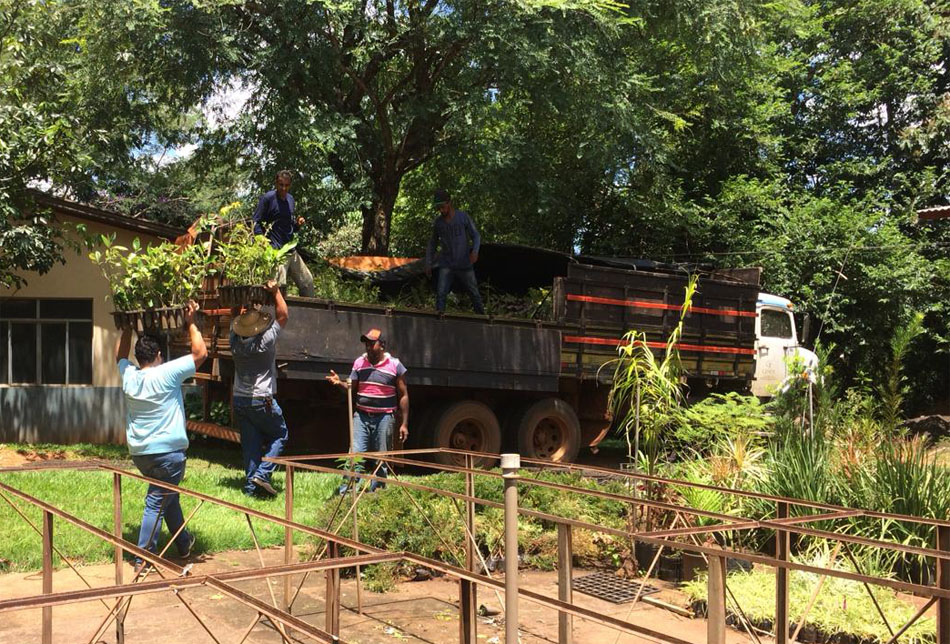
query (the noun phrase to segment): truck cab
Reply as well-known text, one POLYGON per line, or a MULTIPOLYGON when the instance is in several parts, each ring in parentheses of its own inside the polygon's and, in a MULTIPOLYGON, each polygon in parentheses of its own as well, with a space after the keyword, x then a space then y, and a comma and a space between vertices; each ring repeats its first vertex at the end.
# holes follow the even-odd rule
POLYGON ((793 314, 793 303, 788 299, 766 293, 759 293, 756 308, 755 334, 756 338, 756 358, 755 375, 752 385, 752 394, 761 397, 771 397, 782 387, 789 375, 788 370, 795 357, 800 358, 806 368, 813 369, 817 367, 818 359, 815 353, 800 346, 793 314))

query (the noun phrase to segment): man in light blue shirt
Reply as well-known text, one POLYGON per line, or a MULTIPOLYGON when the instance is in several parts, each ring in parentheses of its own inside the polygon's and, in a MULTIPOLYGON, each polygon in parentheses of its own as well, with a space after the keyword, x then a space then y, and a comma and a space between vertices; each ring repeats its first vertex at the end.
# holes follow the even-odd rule
MULTIPOLYGON (((128 359, 131 346, 131 330, 123 331, 116 349, 116 357, 127 409, 127 444, 134 463, 143 475, 169 484, 178 485, 184 476, 188 441, 185 429, 185 414, 181 387, 184 380, 193 376, 207 357, 206 345, 194 321, 197 305, 189 301, 185 317, 190 340, 191 354, 164 363, 159 337, 145 334, 139 337, 135 346, 136 367, 128 359)), ((176 536, 175 543, 181 558, 188 558, 195 540, 183 526, 184 520, 177 493, 150 483, 148 488, 138 542, 140 548, 155 552, 163 516, 170 533, 176 536)), ((136 560, 137 568, 143 562, 136 560)))

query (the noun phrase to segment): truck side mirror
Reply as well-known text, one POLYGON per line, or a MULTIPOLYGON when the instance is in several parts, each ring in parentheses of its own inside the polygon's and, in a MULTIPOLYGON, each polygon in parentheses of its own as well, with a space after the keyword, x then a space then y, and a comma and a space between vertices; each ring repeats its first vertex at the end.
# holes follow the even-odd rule
POLYGON ((806 312, 803 317, 802 327, 802 331, 801 336, 799 340, 800 344, 804 345, 808 344, 810 338, 810 334, 811 318, 810 313, 806 312))

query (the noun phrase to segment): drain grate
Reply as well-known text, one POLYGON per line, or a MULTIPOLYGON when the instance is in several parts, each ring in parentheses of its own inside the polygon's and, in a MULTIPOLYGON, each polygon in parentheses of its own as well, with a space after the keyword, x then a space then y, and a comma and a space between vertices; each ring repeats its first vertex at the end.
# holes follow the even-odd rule
MULTIPOLYGON (((601 599, 619 604, 633 601, 638 592, 642 582, 623 579, 611 574, 603 572, 597 572, 573 580, 572 585, 573 590, 601 599)), ((659 588, 646 584, 639 597, 659 592, 659 588)))

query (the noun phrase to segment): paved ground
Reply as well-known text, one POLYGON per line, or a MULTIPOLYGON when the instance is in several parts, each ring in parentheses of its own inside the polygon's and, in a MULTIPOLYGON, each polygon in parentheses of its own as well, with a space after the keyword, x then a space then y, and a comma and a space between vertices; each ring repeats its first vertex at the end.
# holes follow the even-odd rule
MULTIPOLYGON (((401 583, 395 591, 381 594, 363 590, 363 614, 358 614, 355 580, 342 580, 341 641, 359 644, 407 642, 448 643, 458 642, 458 583, 446 577, 426 581, 401 583)), ((126 641, 131 643, 198 642, 214 641, 173 595, 168 592, 135 597, 126 620, 126 641)), ((182 591, 183 596, 220 642, 238 642, 255 617, 256 612, 212 588, 201 587, 182 591)), ((681 617, 664 610, 642 605, 617 605, 575 593, 576 604, 690 641, 705 642, 705 621, 681 617)), ((54 642, 89 642, 108 610, 99 601, 53 608, 54 642)), ((557 642, 557 613, 522 599, 520 606, 521 643, 557 642)), ((41 611, 27 610, 3 614, 0 643, 40 642, 41 611)), ((319 627, 324 627, 324 575, 319 573, 309 577, 294 608, 295 615, 319 627)), ((618 638, 616 631, 585 621, 575 620, 573 640, 579 644, 630 644, 647 640, 626 635, 618 638)), ((256 552, 232 552, 197 559, 193 570, 196 574, 258 566, 256 552)), ((0 600, 42 593, 40 573, 0 575, 0 600)), ((556 598, 557 591, 556 573, 528 571, 518 577, 522 586, 556 598)), ((500 616, 478 619, 478 641, 487 643, 504 642, 504 619, 500 616)), ((92 586, 111 585, 114 573, 111 565, 96 565, 80 569, 92 586)), ((83 584, 73 572, 65 568, 54 574, 54 591, 83 588, 83 584)), ((269 624, 256 626, 246 642, 280 642, 280 637, 269 624)), ((240 588, 269 603, 270 595, 264 581, 239 583, 240 588)), ((479 588, 478 602, 498 611, 502 606, 493 592, 479 588)), ((282 550, 274 549, 264 552, 268 563, 282 563, 282 550)), ((726 633, 729 644, 745 644, 747 639, 735 631, 726 633)), ((97 642, 115 643, 115 628, 111 627, 97 642)), ((275 595, 281 597, 283 581, 272 581, 275 595)), ((309 641, 303 636, 293 636, 296 641, 309 641)), ((673 600, 669 590, 662 596, 673 600)), ((131 577, 131 566, 127 566, 127 578, 131 577)))

